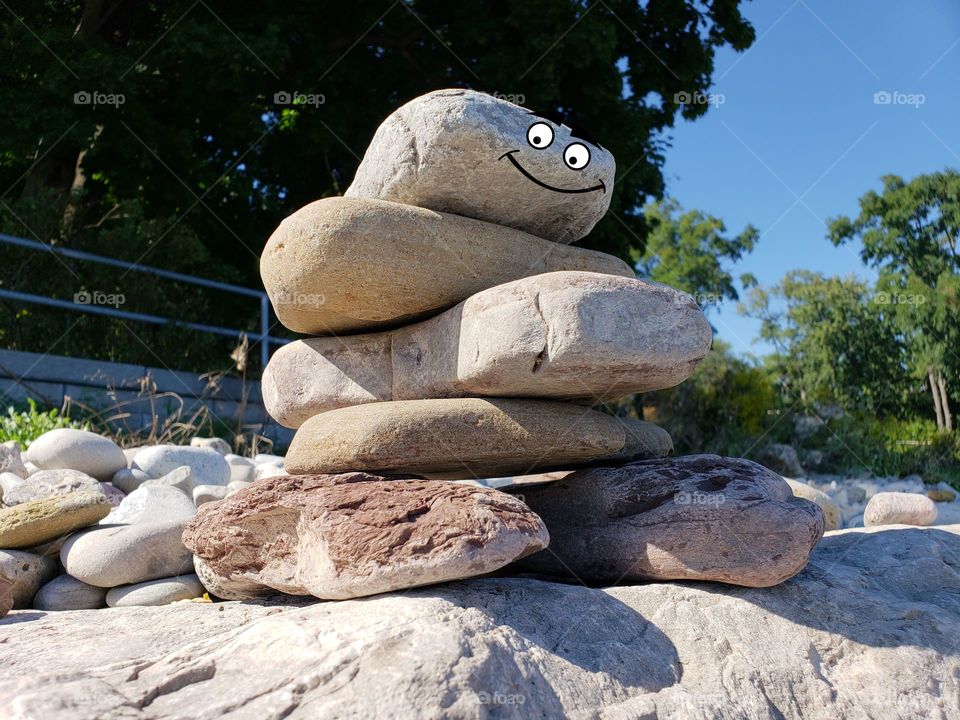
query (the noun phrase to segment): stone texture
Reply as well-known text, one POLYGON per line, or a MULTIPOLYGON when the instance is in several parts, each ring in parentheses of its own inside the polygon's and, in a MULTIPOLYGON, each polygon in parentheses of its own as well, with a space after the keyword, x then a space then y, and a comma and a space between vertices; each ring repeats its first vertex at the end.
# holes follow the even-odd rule
POLYGON ((801 465, 795 448, 790 445, 778 443, 772 443, 761 448, 757 453, 757 461, 783 476, 788 477, 804 477, 808 474, 801 465))
POLYGON ((127 466, 126 458, 122 450, 110 439, 89 431, 66 428, 61 428, 46 432, 31 443, 25 454, 24 458, 42 470, 59 469, 69 469, 81 472, 101 481, 109 481, 117 471, 127 466))
POLYGON ((255 463, 249 458, 233 454, 228 454, 225 457, 230 467, 230 482, 250 482, 254 480, 254 473, 255 463))
POLYGON ((188 520, 196 514, 196 509, 191 498, 178 488, 167 486, 142 486, 124 498, 120 505, 101 521, 100 525, 121 524, 152 523, 173 520, 188 520))
POLYGON ((154 523, 141 523, 129 525, 103 526, 73 535, 64 544, 60 552, 60 559, 67 573, 88 584, 108 588, 178 575, 190 571, 192 560, 189 552, 179 538, 187 521, 181 519, 154 523))
POLYGON ((199 485, 193 488, 192 496, 195 507, 198 507, 203 504, 216 501, 225 498, 230 491, 230 487, 233 483, 227 486, 209 485, 199 485))
POLYGON ((692 582, 643 584, 601 590, 518 578, 486 578, 357 600, 301 606, 254 603, 178 603, 162 608, 118 608, 109 612, 77 612, 37 618, 16 610, 4 625, 0 654, 0 717, 89 719, 93 718, 243 720, 290 718, 527 717, 622 720, 644 718, 835 720, 839 718, 960 718, 960 662, 955 645, 960 633, 960 527, 878 529, 828 533, 803 572, 772 590, 692 582))
POLYGON ((839 530, 842 523, 840 507, 825 493, 801 481, 785 478, 794 496, 812 501, 819 506, 824 516, 824 527, 825 531, 839 530))
POLYGON ((25 478, 29 475, 23 462, 20 447, 17 441, 10 441, 0 444, 0 473, 11 473, 21 478, 25 478))
POLYGON ((316 414, 341 407, 386 400, 484 396, 603 400, 674 386, 687 378, 710 349, 711 329, 701 310, 689 296, 661 285, 633 279, 588 272, 554 272, 526 278, 481 291, 437 317, 390 332, 355 336, 307 339, 284 345, 272 357, 263 376, 263 396, 267 411, 279 422, 294 429, 316 414))
POLYGON ((135 455, 132 468, 141 470, 154 479, 162 477, 182 466, 186 466, 190 468, 194 484, 210 484, 227 485, 230 477, 230 468, 223 456, 215 450, 207 447, 192 447, 167 444, 145 448, 135 455))
POLYGON ((254 580, 249 580, 242 577, 228 577, 218 574, 201 558, 194 554, 193 559, 195 572, 205 589, 211 597, 227 600, 244 600, 261 598, 279 594, 279 592, 254 580))
POLYGON ((337 599, 363 596, 489 573, 549 543, 541 520, 516 499, 499 491, 437 481, 387 478, 360 473, 337 475, 300 475, 262 480, 214 505, 203 505, 184 533, 183 541, 213 574, 230 582, 252 582, 287 593, 337 599))
POLYGON ((59 539, 79 529, 96 523, 109 513, 110 507, 104 495, 99 493, 77 492, 28 502, 0 511, 0 548, 28 548, 59 539))
POLYGON ((124 468, 114 474, 111 484, 123 492, 129 494, 136 490, 143 482, 152 479, 148 474, 138 469, 124 468))
POLYGON ((0 550, 0 576, 4 576, 13 583, 12 588, 14 608, 29 608, 35 595, 42 585, 57 574, 57 564, 55 559, 23 551, 13 550, 0 550))
POLYGON ((4 498, 9 494, 26 483, 25 479, 19 475, 11 472, 0 473, 0 499, 4 498))
POLYGON ((292 331, 318 336, 399 326, 436 314, 482 290, 524 277, 560 270, 578 270, 634 277, 634 271, 619 258, 594 251, 559 245, 513 229, 431 210, 371 199, 332 197, 313 202, 285 219, 269 239, 261 257, 260 274, 279 320, 292 331))
POLYGON ((664 456, 673 448, 667 432, 646 422, 616 418, 578 405, 550 401, 464 398, 383 402, 339 409, 314 416, 298 429, 286 456, 286 470, 291 474, 359 471, 396 472, 454 479, 512 474, 602 461, 664 456))
POLYGON ((615 160, 605 148, 571 136, 571 129, 540 117, 504 99, 471 90, 449 89, 431 92, 407 103, 388 116, 377 130, 345 195, 352 197, 373 197, 463 215, 522 230, 547 239, 567 244, 585 237, 607 210, 614 184, 615 160), (573 169, 563 159, 570 143, 581 143, 589 153, 589 163, 573 169), (528 141, 528 130, 538 122, 550 127, 551 142, 540 149, 528 141))
POLYGON ((550 549, 523 559, 514 566, 515 570, 600 583, 646 580, 710 580, 761 588, 779 583, 801 571, 823 533, 823 515, 816 504, 794 496, 782 478, 752 461, 708 455, 697 455, 577 471, 558 481, 517 491, 532 510, 542 517, 551 535, 550 549))
POLYGON ((0 618, 3 618, 13 607, 14 602, 13 597, 12 584, 9 580, 2 576, 0 576, 0 618))
POLYGON ((231 453, 232 449, 229 443, 222 438, 216 437, 207 438, 199 437, 191 438, 190 447, 204 447, 212 449, 225 456, 231 453))
POLYGON ((188 466, 184 465, 173 469, 160 477, 146 480, 141 483, 138 489, 148 487, 163 487, 177 490, 185 495, 189 497, 192 493, 195 483, 192 469, 188 466))
POLYGON ((863 519, 866 527, 882 525, 899 524, 925 526, 935 523, 938 515, 938 509, 934 501, 924 495, 911 493, 891 492, 878 492, 871 497, 866 506, 863 519))
POLYGON ((201 597, 205 590, 196 574, 186 574, 178 577, 164 578, 135 584, 116 587, 106 592, 106 602, 109 607, 152 606, 161 606, 177 601, 201 597))
POLYGON ((42 499, 56 495, 62 495, 79 491, 103 494, 106 499, 106 494, 103 490, 101 483, 94 478, 82 472, 69 469, 51 469, 35 472, 14 488, 4 492, 3 500, 5 506, 10 507, 26 502, 42 499))
POLYGON ((109 482, 107 483, 101 483, 100 488, 112 509, 118 507, 127 494, 109 482))
POLYGON ((60 575, 49 582, 40 589, 33 600, 33 607, 38 610, 53 611, 85 610, 102 608, 106 606, 106 600, 107 588, 101 588, 84 583, 68 575, 60 575))

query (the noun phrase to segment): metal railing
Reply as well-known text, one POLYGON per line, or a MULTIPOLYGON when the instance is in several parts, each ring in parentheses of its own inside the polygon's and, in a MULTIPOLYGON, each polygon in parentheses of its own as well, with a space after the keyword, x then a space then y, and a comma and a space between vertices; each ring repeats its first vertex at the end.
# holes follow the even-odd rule
POLYGON ((279 345, 286 344, 289 340, 269 335, 270 304, 267 294, 262 291, 154 267, 130 263, 126 261, 4 234, 0 232, 0 242, 28 249, 49 252, 58 255, 84 261, 88 261, 151 275, 158 277, 258 299, 260 307, 260 333, 252 333, 242 330, 166 318, 161 316, 129 311, 21 292, 0 288, 0 297, 20 302, 38 304, 92 314, 163 325, 169 325, 236 338, 244 332, 260 343, 261 366, 265 367, 269 358, 271 344, 279 345))

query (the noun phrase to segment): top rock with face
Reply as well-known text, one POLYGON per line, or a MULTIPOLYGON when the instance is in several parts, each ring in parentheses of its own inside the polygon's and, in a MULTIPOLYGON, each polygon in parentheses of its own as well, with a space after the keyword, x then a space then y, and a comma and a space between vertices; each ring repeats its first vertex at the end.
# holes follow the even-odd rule
POLYGON ((607 150, 583 138, 568 127, 506 101, 477 91, 453 89, 436 91, 413 100, 392 113, 379 127, 358 169, 346 196, 377 198, 470 217, 512 227, 559 243, 572 243, 586 236, 608 209, 615 173, 615 159, 607 150))

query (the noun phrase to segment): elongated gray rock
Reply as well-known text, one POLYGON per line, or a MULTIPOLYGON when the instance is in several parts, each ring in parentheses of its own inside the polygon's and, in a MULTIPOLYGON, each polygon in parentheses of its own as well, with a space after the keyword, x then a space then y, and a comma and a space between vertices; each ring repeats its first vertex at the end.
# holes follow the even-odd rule
POLYGON ((0 548, 29 548, 60 540, 76 530, 96 523, 110 512, 110 507, 103 493, 74 492, 66 495, 56 495, 23 503, 11 508, 0 509, 0 548))
POLYGON ((524 277, 561 270, 589 271, 634 278, 634 271, 619 258, 595 251, 564 246, 506 227, 421 208, 372 199, 333 197, 311 203, 284 220, 267 242, 260 263, 261 277, 279 320, 291 330, 317 336, 395 327, 439 313, 482 290, 524 277))
POLYGON ((9 473, 21 478, 26 478, 28 474, 22 459, 20 447, 17 441, 10 441, 0 444, 0 474, 9 473))
POLYGON ((257 585, 291 594, 330 599, 358 597, 485 574, 500 568, 514 559, 546 547, 549 538, 539 518, 517 499, 495 490, 438 481, 388 478, 360 473, 334 475, 301 475, 264 479, 214 505, 203 505, 184 532, 183 540, 209 572, 231 587, 257 585))
POLYGON ((106 604, 110 607, 151 606, 162 606, 176 601, 202 597, 205 590, 196 574, 189 573, 176 577, 164 578, 128 585, 113 588, 106 593, 106 604))
POLYGON ((171 486, 158 486, 144 485, 135 490, 124 498, 119 505, 105 518, 100 523, 101 525, 146 523, 188 519, 196 514, 195 504, 182 490, 171 486))
POLYGON ((649 423, 615 417, 574 404, 537 400, 457 398, 382 402, 338 409, 316 415, 299 428, 287 452, 285 469, 293 474, 363 471, 386 473, 406 473, 448 479, 500 476, 607 461, 618 461, 665 456, 672 451, 672 442, 665 430, 649 423))
POLYGON ((307 339, 282 346, 272 357, 263 376, 263 397, 268 412, 282 424, 294 429, 319 412, 376 401, 478 396, 605 400, 673 386, 687 378, 710 349, 711 329, 701 310, 689 296, 665 286, 611 275, 570 271, 542 274, 483 290, 437 317, 390 332, 355 336, 307 339))
POLYGON ((230 479, 230 467, 222 454, 209 447, 196 447, 165 444, 141 449, 134 457, 131 469, 143 471, 153 479, 160 479, 185 466, 190 468, 189 493, 195 484, 207 484, 226 485, 230 479))
POLYGON ((14 607, 19 608, 30 607, 34 597, 41 586, 55 576, 57 572, 57 565, 55 559, 28 552, 15 550, 0 550, 0 576, 4 576, 12 582, 12 588, 14 607))
POLYGON ((67 428, 61 428, 46 432, 31 443, 24 456, 25 460, 32 463, 41 470, 68 469, 81 472, 101 481, 109 481, 117 471, 127 466, 126 458, 119 446, 110 439, 89 431, 67 428))
POLYGON ((22 482, 3 494, 3 502, 5 506, 10 507, 34 500, 80 491, 98 493, 106 495, 100 482, 83 472, 69 469, 51 469, 36 471, 22 482))
POLYGON ((1 626, 5 643, 0 643, 0 718, 203 718, 207 720, 262 720, 266 718, 606 718, 722 719, 958 718, 960 663, 955 644, 960 634, 960 525, 934 528, 890 527, 827 533, 804 571, 772 590, 693 582, 655 583, 599 589, 520 578, 485 578, 356 600, 318 603, 178 603, 161 608, 122 608, 36 617, 33 611, 17 611, 1 626))
POLYGON ((695 455, 577 471, 556 482, 517 490, 526 503, 543 518, 551 534, 550 549, 519 561, 513 569, 593 583, 615 583, 648 580, 710 580, 755 587, 774 586, 801 571, 824 531, 823 513, 814 502, 795 497, 782 477, 751 461, 710 455, 695 455))
POLYGON ((40 588, 33 600, 33 607, 38 610, 53 611, 85 610, 102 608, 106 606, 106 599, 107 589, 90 585, 67 575, 60 575, 40 588))
POLYGON ((414 99, 387 117, 378 129, 359 166, 346 196, 379 198, 475 218, 518 229, 558 242, 570 244, 586 236, 607 210, 614 184, 615 162, 612 154, 596 143, 571 133, 571 129, 505 100, 472 90, 449 89, 435 91, 414 99))
POLYGON ((60 559, 67 573, 87 584, 109 588, 189 573, 192 568, 191 555, 180 540, 187 519, 100 527, 72 535, 60 550, 60 559))

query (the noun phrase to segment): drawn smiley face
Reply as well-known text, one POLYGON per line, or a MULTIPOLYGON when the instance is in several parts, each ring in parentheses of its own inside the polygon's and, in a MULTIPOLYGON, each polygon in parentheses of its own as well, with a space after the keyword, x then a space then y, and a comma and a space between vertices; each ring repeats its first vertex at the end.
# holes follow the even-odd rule
MULTIPOLYGON (((505 152, 498 160, 508 159, 520 173, 538 186, 554 192, 568 194, 578 194, 598 191, 606 193, 606 186, 602 179, 598 179, 598 184, 587 187, 557 187, 542 181, 525 168, 516 156, 521 152, 518 148, 505 152)), ((575 131, 571 131, 570 142, 563 148, 562 161, 570 171, 581 172, 589 166, 591 159, 591 152, 587 141, 575 131)), ((526 138, 530 147, 538 151, 546 150, 553 145, 556 135, 554 125, 544 120, 536 120, 527 129, 526 138)), ((543 116, 539 113, 530 113, 534 115, 543 116)))

